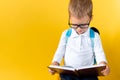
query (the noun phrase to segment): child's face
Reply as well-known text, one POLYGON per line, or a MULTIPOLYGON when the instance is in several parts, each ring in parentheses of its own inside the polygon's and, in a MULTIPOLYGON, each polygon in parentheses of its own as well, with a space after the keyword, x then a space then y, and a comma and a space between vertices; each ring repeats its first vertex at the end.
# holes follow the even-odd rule
POLYGON ((82 34, 82 33, 86 32, 89 26, 91 20, 87 15, 81 18, 80 19, 73 16, 70 16, 70 20, 69 24, 71 28, 75 29, 78 34, 82 34))

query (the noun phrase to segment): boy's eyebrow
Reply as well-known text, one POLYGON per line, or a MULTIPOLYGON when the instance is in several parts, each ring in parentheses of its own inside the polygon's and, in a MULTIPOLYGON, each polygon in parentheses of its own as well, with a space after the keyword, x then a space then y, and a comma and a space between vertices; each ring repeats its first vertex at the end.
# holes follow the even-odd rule
POLYGON ((89 25, 91 23, 84 23, 80 24, 68 23, 70 25, 89 25))

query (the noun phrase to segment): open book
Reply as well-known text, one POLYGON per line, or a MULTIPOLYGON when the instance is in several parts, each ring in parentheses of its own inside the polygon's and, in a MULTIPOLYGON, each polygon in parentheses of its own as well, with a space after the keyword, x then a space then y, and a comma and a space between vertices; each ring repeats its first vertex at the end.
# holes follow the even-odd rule
POLYGON ((56 72, 62 74, 60 73, 65 74, 73 74, 79 76, 102 76, 104 75, 100 72, 104 69, 105 69, 106 66, 102 64, 98 65, 86 66, 78 68, 73 68, 69 66, 54 66, 52 65, 48 66, 48 68, 55 71, 56 72))

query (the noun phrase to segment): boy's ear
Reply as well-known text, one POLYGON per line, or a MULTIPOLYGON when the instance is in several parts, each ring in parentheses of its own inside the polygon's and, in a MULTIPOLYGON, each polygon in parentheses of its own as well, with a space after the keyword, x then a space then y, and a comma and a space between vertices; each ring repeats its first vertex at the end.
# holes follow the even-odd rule
POLYGON ((90 19, 91 21, 93 18, 93 14, 90 19))

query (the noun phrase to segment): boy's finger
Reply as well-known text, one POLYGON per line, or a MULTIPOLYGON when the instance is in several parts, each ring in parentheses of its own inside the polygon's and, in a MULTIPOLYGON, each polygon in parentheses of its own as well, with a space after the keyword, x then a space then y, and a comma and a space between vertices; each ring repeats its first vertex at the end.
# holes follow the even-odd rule
POLYGON ((55 74, 55 71, 49 69, 49 71, 51 74, 55 74))

